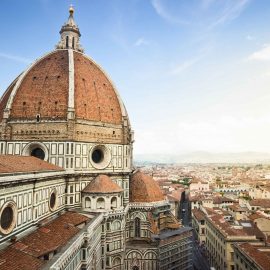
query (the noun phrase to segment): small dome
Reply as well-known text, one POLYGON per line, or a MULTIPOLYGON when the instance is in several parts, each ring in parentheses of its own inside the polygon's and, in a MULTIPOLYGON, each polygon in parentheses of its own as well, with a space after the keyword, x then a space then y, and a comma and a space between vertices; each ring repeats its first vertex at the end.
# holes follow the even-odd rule
POLYGON ((121 192, 124 190, 116 184, 116 183, 111 180, 111 178, 106 175, 99 175, 85 187, 82 191, 82 192, 87 193, 112 193, 121 192))
POLYGON ((139 171, 137 171, 132 175, 130 183, 130 202, 152 202, 163 201, 164 197, 160 188, 153 178, 147 175, 146 175, 139 171))

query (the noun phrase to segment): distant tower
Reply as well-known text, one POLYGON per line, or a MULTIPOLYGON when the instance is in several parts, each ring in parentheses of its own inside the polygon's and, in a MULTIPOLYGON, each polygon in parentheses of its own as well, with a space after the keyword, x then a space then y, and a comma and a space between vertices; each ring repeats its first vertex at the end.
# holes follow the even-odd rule
POLYGON ((68 20, 62 27, 60 31, 61 36, 61 40, 60 41, 56 47, 58 49, 72 49, 78 51, 83 52, 83 49, 80 44, 80 37, 81 35, 78 27, 73 17, 74 10, 73 6, 70 6, 69 11, 70 14, 68 20))

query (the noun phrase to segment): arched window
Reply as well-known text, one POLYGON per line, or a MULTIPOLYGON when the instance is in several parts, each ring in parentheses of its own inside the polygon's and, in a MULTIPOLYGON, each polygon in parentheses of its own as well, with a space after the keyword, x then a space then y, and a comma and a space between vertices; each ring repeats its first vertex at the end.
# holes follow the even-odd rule
POLYGON ((91 199, 88 197, 86 197, 85 200, 85 208, 91 208, 91 199))
POLYGON ((139 267, 138 266, 134 266, 133 265, 132 270, 139 270, 139 267))
POLYGON ((117 198, 115 197, 114 196, 111 200, 111 207, 112 209, 117 207, 117 198))
POLYGON ((140 237, 141 235, 141 229, 140 218, 136 217, 134 221, 135 225, 135 237, 140 237))
POLYGON ((75 38, 73 36, 72 41, 72 47, 74 50, 75 46, 75 38))
POLYGON ((105 202, 104 198, 98 198, 97 201, 97 209, 105 209, 105 202))
POLYGON ((66 36, 66 48, 69 48, 69 38, 70 37, 66 36))
POLYGON ((37 147, 38 148, 34 148, 31 152, 31 156, 33 156, 42 160, 44 160, 45 156, 45 153, 41 148, 37 147))

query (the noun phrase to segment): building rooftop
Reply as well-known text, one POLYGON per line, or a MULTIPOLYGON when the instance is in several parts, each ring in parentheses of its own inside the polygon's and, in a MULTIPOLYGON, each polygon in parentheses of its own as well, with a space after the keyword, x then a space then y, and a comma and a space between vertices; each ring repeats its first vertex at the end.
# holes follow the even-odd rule
POLYGON ((55 165, 54 165, 42 160, 35 157, 29 156, 4 155, 0 155, 0 172, 1 174, 8 173, 25 173, 38 172, 59 171, 64 171, 64 169, 55 165))
POLYGON ((235 244, 235 248, 236 248, 247 257, 248 257, 249 260, 254 262, 262 269, 269 269, 270 261, 270 247, 261 246, 253 245, 249 243, 244 243, 242 244, 235 244))
POLYGON ((80 231, 79 225, 86 223, 91 220, 89 218, 81 214, 74 212, 66 212, 52 221, 12 244, 8 247, 0 252, 0 269, 8 270, 9 269, 31 270, 40 269, 41 265, 45 263, 42 257, 52 252, 59 252, 62 247, 66 245, 68 241, 80 231))
POLYGON ((200 221, 205 219, 205 215, 207 215, 205 213, 198 209, 194 209, 193 208, 192 213, 198 221, 200 221))
POLYGON ((87 193, 110 193, 121 192, 124 190, 120 187, 114 182, 113 182, 109 176, 105 175, 98 175, 95 179, 90 182, 82 191, 82 192, 87 193))
POLYGON ((164 200, 164 197, 162 192, 160 188, 153 178, 151 176, 141 173, 143 172, 137 171, 131 176, 130 187, 130 202, 155 202, 164 200))

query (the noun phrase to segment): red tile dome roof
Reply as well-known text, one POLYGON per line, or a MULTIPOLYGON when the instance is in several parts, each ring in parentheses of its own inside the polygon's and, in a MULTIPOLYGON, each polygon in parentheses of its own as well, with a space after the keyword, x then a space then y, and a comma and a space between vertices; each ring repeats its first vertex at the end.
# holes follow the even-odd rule
POLYGON ((17 78, 10 86, 4 94, 0 102, 0 121, 4 116, 4 111, 9 111, 8 120, 27 120, 36 119, 38 113, 42 119, 54 120, 52 119, 68 119, 68 109, 74 110, 75 115, 75 119, 79 119, 112 124, 121 124, 126 113, 124 106, 115 88, 103 70, 92 60, 82 53, 77 51, 65 49, 59 49, 50 53, 38 60, 28 69, 17 78))
POLYGON ((99 175, 85 187, 82 191, 82 192, 89 193, 110 193, 121 192, 124 190, 116 184, 116 183, 111 180, 111 178, 106 175, 99 175))
POLYGON ((137 171, 131 176, 130 187, 130 202, 155 202, 164 200, 164 197, 160 188, 153 178, 148 175, 146 175, 139 171, 137 171))

